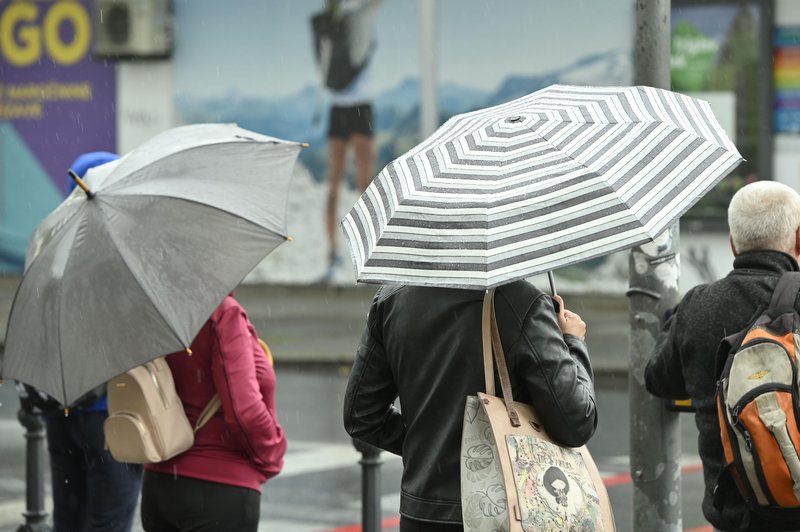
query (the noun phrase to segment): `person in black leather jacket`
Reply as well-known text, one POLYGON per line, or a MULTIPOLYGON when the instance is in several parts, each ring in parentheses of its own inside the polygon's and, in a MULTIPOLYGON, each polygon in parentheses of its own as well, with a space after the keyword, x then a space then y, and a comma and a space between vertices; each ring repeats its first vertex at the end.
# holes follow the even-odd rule
MULTIPOLYGON (((485 389, 481 334, 482 291, 432 287, 384 286, 375 295, 348 383, 344 404, 344 427, 351 436, 403 457, 404 468, 401 488, 400 531, 461 530, 460 477, 460 443, 465 398, 485 389), (400 409, 392 405, 399 396, 400 409)), ((557 315, 551 298, 525 280, 498 287, 495 296, 497 322, 506 355, 515 400, 532 404, 552 438, 567 446, 582 446, 593 435, 597 421, 592 371, 584 338, 586 326, 578 315, 565 309, 561 297, 556 297, 561 310, 557 315)))

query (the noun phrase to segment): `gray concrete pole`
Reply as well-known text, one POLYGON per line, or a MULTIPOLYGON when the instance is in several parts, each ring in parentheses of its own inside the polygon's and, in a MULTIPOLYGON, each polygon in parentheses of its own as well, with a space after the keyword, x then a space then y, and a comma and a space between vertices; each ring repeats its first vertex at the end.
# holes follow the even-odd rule
MULTIPOLYGON (((663 401, 650 395, 644 387, 643 369, 654 351, 662 316, 677 303, 679 295, 678 228, 677 222, 651 243, 634 248, 630 254, 630 285, 629 295, 631 332, 630 341, 629 384, 630 416, 630 466, 633 483, 633 528, 634 532, 669 531, 682 531, 680 461, 680 426, 678 414, 666 410, 663 401)), ((670 0, 635 0, 636 37, 634 50, 635 84, 670 89, 670 0)))
MULTIPOLYGON (((759 61, 755 75, 759 81, 758 102, 758 116, 762 118, 758 122, 758 146, 757 169, 759 179, 777 179, 773 174, 773 132, 774 92, 773 67, 772 61, 759 61)), ((772 57, 774 6, 772 2, 763 2, 759 4, 762 9, 759 32, 759 57, 772 57)))
POLYGON ((420 60, 421 70, 420 74, 421 86, 420 117, 420 140, 425 139, 437 129, 439 120, 438 113, 438 94, 437 87, 438 83, 437 64, 436 23, 436 5, 434 0, 420 0, 420 13, 421 55, 420 60))

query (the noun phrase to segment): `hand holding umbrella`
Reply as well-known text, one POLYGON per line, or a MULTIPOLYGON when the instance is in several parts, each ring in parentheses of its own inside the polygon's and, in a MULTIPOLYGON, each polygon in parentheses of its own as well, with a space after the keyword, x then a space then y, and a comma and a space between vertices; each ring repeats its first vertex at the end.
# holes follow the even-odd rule
POLYGON ((563 334, 570 334, 584 340, 587 328, 585 323, 579 315, 567 309, 561 296, 555 295, 553 298, 557 304, 556 308, 558 312, 556 316, 559 327, 563 334))

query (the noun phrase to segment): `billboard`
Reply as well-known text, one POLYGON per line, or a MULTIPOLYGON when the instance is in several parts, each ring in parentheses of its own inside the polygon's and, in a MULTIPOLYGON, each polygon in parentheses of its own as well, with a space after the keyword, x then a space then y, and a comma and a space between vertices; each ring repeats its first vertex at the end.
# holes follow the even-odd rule
POLYGON ((770 17, 766 2, 729 0, 676 0, 672 2, 671 25, 671 81, 673 90, 708 100, 715 113, 744 158, 744 162, 686 213, 683 217, 711 227, 724 228, 728 205, 733 194, 745 184, 752 181, 772 177, 759 175, 765 159, 771 157, 771 150, 767 150, 760 137, 763 123, 771 119, 765 115, 761 103, 770 90, 769 81, 760 75, 760 68, 771 63, 765 53, 763 30, 770 17))
POLYGON ((36 226, 64 197, 67 185, 66 169, 76 156, 86 151, 103 150, 114 151, 116 146, 115 106, 116 86, 114 65, 91 59, 93 36, 90 0, 54 0, 48 1, 0 0, 0 192, 0 271, 13 272, 22 270, 25 249, 29 237, 36 226))
MULTIPOLYGON (((285 283, 312 283, 324 277, 328 251, 325 216, 329 190, 327 124, 330 94, 322 87, 313 49, 310 18, 325 2, 180 0, 176 2, 175 82, 177 111, 183 123, 230 121, 261 133, 311 144, 301 153, 290 196, 288 228, 294 240, 278 248, 251 275, 249 280, 285 283)), ((482 0, 438 0, 435 21, 437 50, 439 123, 453 115, 505 102, 555 83, 586 85, 628 85, 632 82, 633 2, 606 0, 579 3, 514 0, 489 3, 482 0)), ((375 42, 371 63, 369 91, 374 111, 373 124, 377 156, 373 174, 419 142, 421 63, 426 50, 421 49, 419 1, 383 1, 373 21, 375 42)), ((358 197, 350 158, 347 184, 338 194, 337 220, 342 218, 358 197)), ((334 278, 335 283, 352 283, 353 273, 346 244, 339 229, 336 248, 343 261, 334 278)), ((606 264, 600 259, 592 267, 606 264)))

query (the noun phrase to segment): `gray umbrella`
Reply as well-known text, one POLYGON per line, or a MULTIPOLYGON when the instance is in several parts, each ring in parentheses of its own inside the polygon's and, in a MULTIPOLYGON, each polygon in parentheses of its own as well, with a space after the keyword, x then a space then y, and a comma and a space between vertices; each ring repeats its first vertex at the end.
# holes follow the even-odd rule
POLYGON ((186 348, 223 298, 273 249, 286 240, 285 214, 290 177, 301 145, 254 133, 230 124, 202 124, 175 128, 157 136, 119 160, 89 170, 84 191, 78 189, 39 225, 26 253, 26 268, 9 316, 4 355, 0 362, 0 375, 36 386, 66 404, 112 377, 153 358, 186 348))

